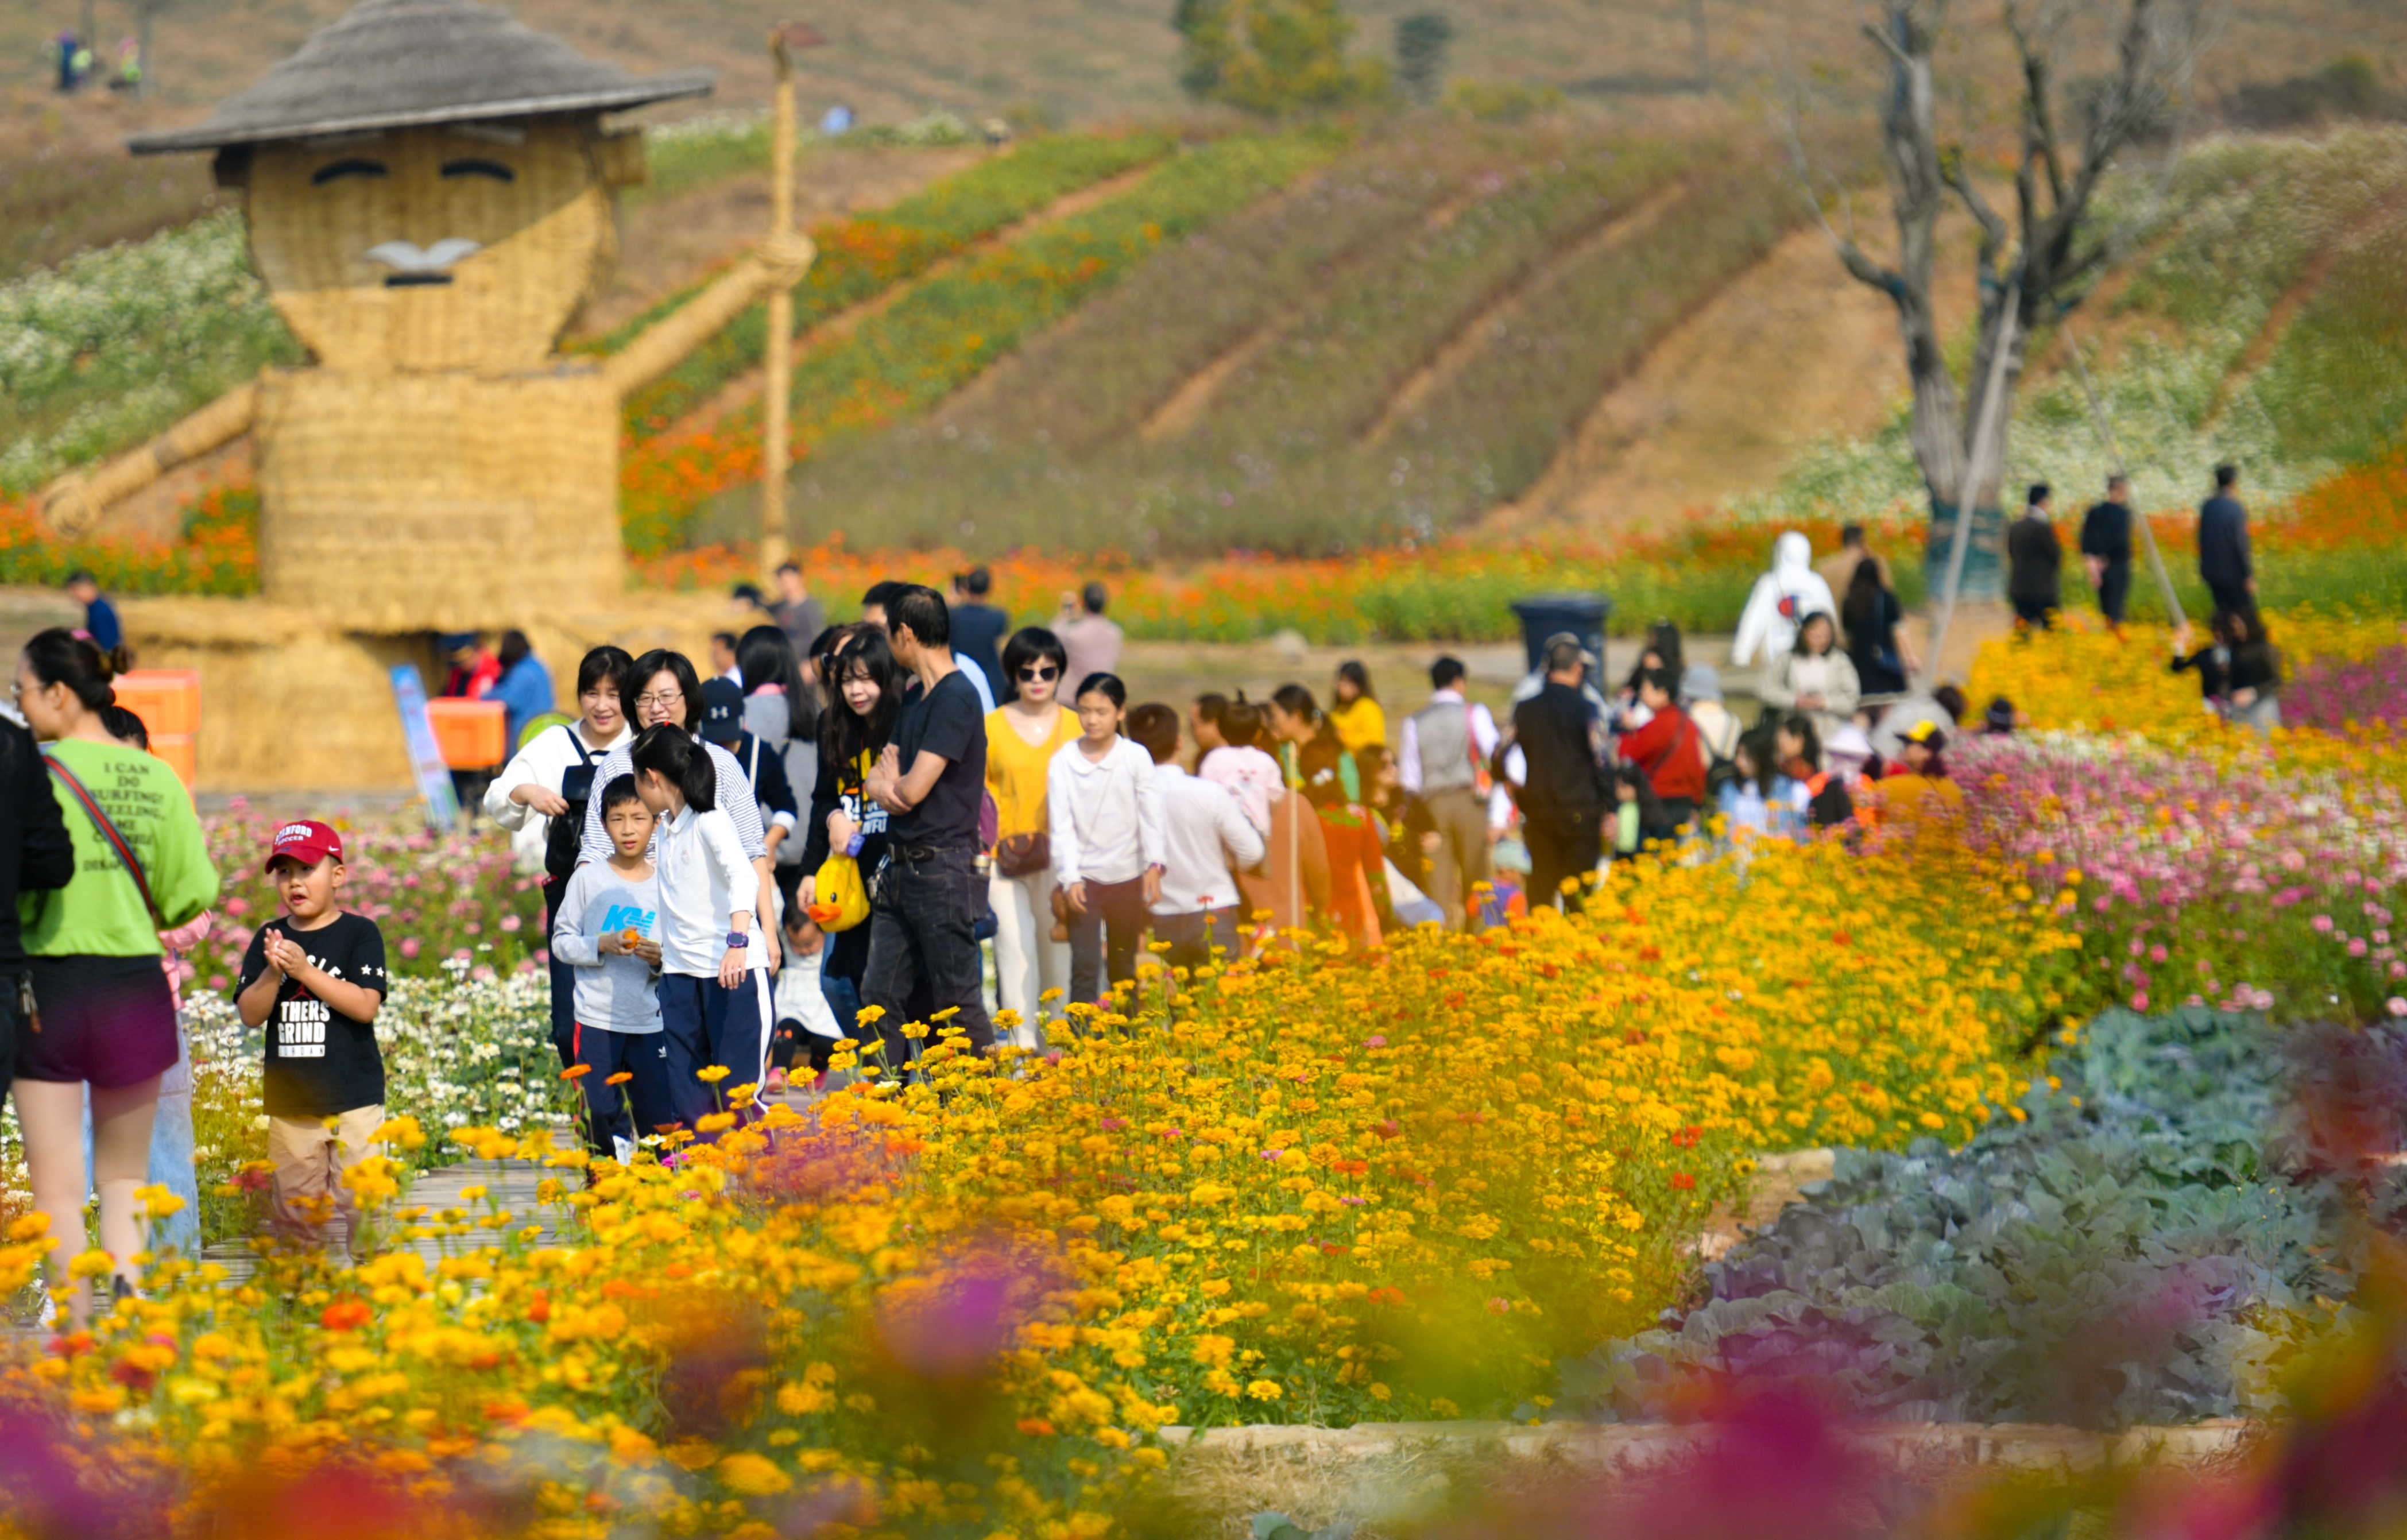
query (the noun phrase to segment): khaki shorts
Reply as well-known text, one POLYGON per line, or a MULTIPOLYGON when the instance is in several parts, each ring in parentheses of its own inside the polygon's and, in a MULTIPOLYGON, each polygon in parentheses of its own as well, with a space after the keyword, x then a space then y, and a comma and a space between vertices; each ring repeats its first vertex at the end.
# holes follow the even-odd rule
POLYGON ((268 1153, 274 1167, 274 1217, 278 1232, 297 1242, 317 1245, 338 1237, 348 1251, 356 1248, 359 1219, 350 1190, 342 1184, 342 1175, 371 1154, 369 1139, 386 1119, 380 1105, 354 1109, 330 1119, 269 1117, 268 1153), (339 1220, 339 1232, 329 1233, 328 1220, 339 1220))

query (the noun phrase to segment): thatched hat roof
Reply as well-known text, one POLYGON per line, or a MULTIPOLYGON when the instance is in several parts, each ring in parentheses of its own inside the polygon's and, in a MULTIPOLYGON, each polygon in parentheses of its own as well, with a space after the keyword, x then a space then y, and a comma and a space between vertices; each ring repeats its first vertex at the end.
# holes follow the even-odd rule
POLYGON ((590 59, 559 39, 536 32, 498 10, 465 0, 363 0, 337 21, 312 36, 254 85, 221 103, 207 121, 191 129, 137 136, 128 142, 135 154, 193 150, 392 127, 552 113, 605 111, 708 93, 717 74, 706 67, 638 78, 614 64, 590 59))

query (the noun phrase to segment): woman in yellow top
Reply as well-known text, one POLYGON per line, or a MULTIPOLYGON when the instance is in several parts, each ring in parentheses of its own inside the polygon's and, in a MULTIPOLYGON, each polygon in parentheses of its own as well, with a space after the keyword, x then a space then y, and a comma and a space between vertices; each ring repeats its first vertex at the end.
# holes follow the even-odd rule
POLYGON ((1333 703, 1326 712, 1327 720, 1335 732, 1340 747, 1349 754, 1361 748, 1386 745, 1386 726, 1383 709, 1375 700, 1365 666, 1358 660, 1348 660, 1338 666, 1333 692, 1333 703))
POLYGON ((1031 1050, 1042 1048, 1041 996, 1047 990, 1067 990, 1071 957, 1066 942, 1053 940, 1052 878, 1047 814, 1047 769, 1057 749, 1080 736, 1078 718, 1057 700, 1068 661, 1065 646, 1052 631, 1032 627, 1014 633, 1003 650, 1004 682, 1017 696, 987 715, 986 784, 998 807, 998 840, 990 882, 990 903, 998 922, 994 940, 1000 1005, 1020 1019, 1012 1031, 1013 1042, 1031 1050))

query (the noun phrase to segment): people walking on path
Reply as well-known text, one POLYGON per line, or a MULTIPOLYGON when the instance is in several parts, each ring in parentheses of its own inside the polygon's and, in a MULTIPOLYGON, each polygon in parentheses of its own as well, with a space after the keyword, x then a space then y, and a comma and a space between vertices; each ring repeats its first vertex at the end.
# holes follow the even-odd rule
POLYGON ((64 586, 69 598, 84 607, 85 615, 83 629, 104 654, 115 653, 123 644, 121 623, 113 604, 107 598, 94 576, 87 569, 78 569, 69 576, 64 586))
POLYGON ((983 958, 975 931, 987 911, 988 894, 976 870, 985 790, 986 734, 978 695, 950 653, 949 609, 934 591, 914 585, 894 595, 887 605, 888 629, 895 659, 920 681, 920 694, 904 706, 892 741, 866 778, 865 793, 890 813, 889 861, 872 906, 870 952, 863 990, 865 1004, 882 1007, 890 1074, 901 1074, 902 1028, 914 985, 926 981, 937 1010, 956 1013, 942 1030, 959 1029, 974 1050, 986 1052, 995 1041, 983 991, 983 958))
POLYGON ((802 567, 790 560, 777 568, 774 578, 779 594, 776 603, 768 606, 771 619, 787 635, 797 659, 809 657, 814 643, 826 628, 825 608, 809 592, 802 567))
POLYGON ((656 1134, 677 1118, 670 1077, 660 991, 654 978, 663 961, 657 868, 649 856, 658 820, 631 777, 621 777, 598 791, 614 851, 606 863, 579 866, 570 880, 550 931, 550 954, 573 972, 573 1020, 570 1066, 585 1066, 577 1084, 587 1108, 588 1138, 592 1154, 632 1164, 635 1140, 656 1134))
POLYGON ((728 1095, 740 1086, 761 1087, 766 1079, 775 959, 758 904, 765 888, 721 798, 750 798, 741 776, 721 774, 711 749, 674 721, 647 727, 630 749, 634 789, 659 822, 652 842, 656 871, 661 962, 658 985, 667 1086, 674 1120, 707 1143, 723 1128, 758 1114, 733 1105, 728 1095))
POLYGON ((1011 682, 1001 662, 999 649, 1011 628, 1009 613, 988 601, 992 582, 989 569, 979 565, 955 577, 951 615, 955 657, 966 667, 974 667, 988 686, 990 700, 998 705, 1010 699, 1011 682))
POLYGON ((1775 536, 1772 569, 1756 578, 1733 639, 1730 661, 1733 667, 1745 667, 1759 655, 1768 662, 1792 649, 1799 622, 1810 613, 1835 615, 1839 607, 1829 585, 1811 564, 1811 545, 1805 535, 1789 530, 1775 536))
POLYGON ((2105 620, 2118 632, 2126 617, 2131 572, 2133 512, 2128 478, 2117 472, 2107 479, 2105 499, 2085 512, 2078 548, 2105 620))
POLYGON ((2215 492, 2200 507, 2197 539, 2200 575, 2217 608, 2234 613, 2254 607, 2257 588, 2245 509, 2238 498, 2239 466, 2229 463, 2216 465, 2214 472, 2215 492))
POLYGON ((1397 751, 1397 770, 1402 787, 1425 802, 1441 841, 1432 856, 1430 896, 1443 907, 1449 926, 1463 925, 1474 888, 1491 879, 1491 781, 1488 766, 1499 745, 1500 732, 1488 707, 1468 702, 1463 691, 1468 673, 1460 659, 1443 655, 1431 665, 1431 693, 1428 704, 1403 721, 1397 751))
POLYGON ((1069 912, 1072 1003, 1099 1004, 1108 1000, 1112 988, 1131 980, 1149 906, 1161 899, 1164 857, 1161 800, 1151 754, 1121 734, 1126 688, 1115 675, 1098 674, 1080 681, 1075 699, 1080 735, 1055 751, 1047 777, 1052 870, 1069 912))
POLYGON ((1378 938, 1376 915, 1369 886, 1370 875, 1381 871, 1375 834, 1367 817, 1359 810, 1361 793, 1355 762, 1345 752, 1310 691, 1298 683, 1280 686, 1264 710, 1273 734, 1279 742, 1281 762, 1288 790, 1301 793, 1320 824, 1330 875, 1330 914, 1358 945, 1376 945, 1378 938))
POLYGON ((986 785, 996 805, 998 819, 990 895, 996 920, 994 951, 999 1005, 1015 1016, 1013 1042, 1028 1049, 1042 1048, 1046 992, 1070 989, 1070 947, 1052 939, 1054 877, 1048 806, 1048 777, 1055 753, 1079 736, 1078 718, 1061 702, 1067 654, 1059 637, 1047 629, 1030 627, 1012 634, 1000 658, 1006 702, 983 720, 987 741, 986 785))
POLYGON ((2060 578, 2061 543, 2052 521, 2052 493, 2044 483, 2030 485, 2024 513, 2006 531, 2007 595, 2021 627, 2052 627, 2054 613, 2061 608, 2060 578))
POLYGON ((263 1100, 277 1226, 291 1239, 308 1243, 336 1238, 352 1256, 363 1250, 361 1210, 347 1175, 370 1156, 373 1137, 384 1120, 385 1070, 374 1026, 390 988, 384 938, 374 920, 340 906, 348 875, 340 834, 323 821, 290 820, 275 833, 266 864, 286 913, 255 932, 239 970, 235 1002, 244 1027, 264 1031, 263 1100))
POLYGON ((1816 564, 1816 569, 1831 594, 1843 602, 1861 563, 1868 560, 1875 563, 1879 580, 1883 587, 1894 590, 1893 575, 1888 561, 1870 549, 1864 526, 1852 522, 1842 526, 1839 549, 1816 564))
POLYGON ((1180 739, 1177 712, 1166 706, 1147 703, 1128 715, 1127 734, 1149 755, 1161 816, 1162 849, 1159 891, 1148 905, 1151 927, 1158 940, 1168 947, 1163 959, 1170 967, 1192 969, 1241 957, 1244 948, 1238 927, 1245 921, 1235 874, 1261 864, 1268 850, 1263 838, 1224 786, 1189 774, 1177 760, 1180 739))
POLYGON ((1803 712, 1813 720, 1818 734, 1826 735, 1852 717, 1863 692, 1854 664, 1846 653, 1836 647, 1837 629, 1830 614, 1818 612, 1805 617, 1791 649, 1771 660, 1758 687, 1758 696, 1766 706, 1781 711, 1803 712))
POLYGON ((548 667, 535 653, 524 632, 514 629, 505 632, 495 657, 501 672, 485 698, 501 702, 506 709, 505 743, 515 750, 527 725, 539 717, 552 713, 556 708, 554 682, 548 667))
POLYGON ((1358 660, 1348 660, 1338 666, 1332 689, 1332 703, 1326 715, 1341 748, 1348 753, 1366 747, 1386 745, 1387 730, 1384 711, 1374 696, 1366 667, 1358 660))
MULTIPOLYGON (((1602 822, 1610 791, 1610 779, 1602 768, 1604 727, 1593 705, 1579 689, 1586 663, 1576 640, 1557 640, 1545 654, 1545 682, 1538 695, 1516 706, 1508 744, 1518 750, 1524 770, 1517 794, 1531 862, 1530 905, 1562 905, 1568 900, 1562 885, 1570 880, 1585 886, 1602 856, 1602 822)), ((1575 909, 1579 903, 1576 888, 1567 902, 1575 909)))
POLYGON ((1104 616, 1109 595, 1104 584, 1090 580, 1077 595, 1063 594, 1061 620, 1055 628, 1066 650, 1068 659, 1065 679, 1073 685, 1098 672, 1118 675, 1125 635, 1119 626, 1104 616))
MULTIPOLYGON (((634 662, 622 649, 607 644, 591 649, 579 663, 577 683, 580 719, 540 734, 521 747, 486 789, 484 811, 511 836, 516 869, 523 876, 541 876, 547 931, 556 925, 566 887, 581 858, 587 808, 598 766, 613 752, 633 743, 623 695, 634 662)), ((550 963, 552 1040, 565 1068, 573 1062, 575 977, 556 956, 550 963)))
POLYGON ((1272 829, 1275 806, 1285 794, 1284 777, 1278 763, 1264 748, 1266 734, 1262 707, 1241 698, 1233 702, 1208 693, 1198 701, 1193 718, 1199 751, 1195 772, 1199 777, 1221 785, 1237 802, 1246 818, 1267 837, 1272 829))
MULTIPOLYGON (((809 797, 818 781, 819 695, 805 681, 805 673, 783 629, 773 624, 751 627, 738 639, 738 668, 745 681, 742 721, 745 731, 780 763, 786 785, 796 804, 809 797)), ((772 851, 775 880, 787 907, 791 908, 805 870, 802 862, 805 842, 798 831, 787 833, 772 851)), ((770 802, 764 791, 760 800, 770 802)))
MULTIPOLYGON (((819 774, 806 820, 804 872, 796 901, 806 908, 816 902, 818 876, 832 854, 851 857, 863 876, 876 872, 888 854, 889 814, 865 795, 866 777, 890 741, 904 704, 903 676, 881 628, 864 623, 840 630, 821 669, 827 691, 819 774)), ((820 968, 820 988, 843 1034, 867 1048, 880 1040, 877 1031, 860 1022, 871 930, 866 920, 831 932, 820 968)))
POLYGON ((1844 589, 1841 617, 1844 623, 1847 654, 1863 693, 1894 694, 1906 690, 1909 673, 1918 672, 1919 662, 1905 646, 1902 629, 1905 617, 1902 604, 1885 580, 1880 563, 1868 557, 1859 562, 1844 589))
POLYGON ((1667 668, 1658 668, 1641 677, 1641 700, 1651 715, 1645 725, 1620 739, 1619 757, 1637 765, 1644 773, 1659 806, 1659 822, 1645 830, 1649 838, 1674 838, 1683 825, 1695 829, 1698 810, 1706 796, 1707 756, 1698 726, 1677 703, 1678 678, 1667 668))
MULTIPOLYGON (((173 993, 163 970, 160 931, 190 922, 215 902, 220 885, 190 796, 164 762, 118 742, 101 720, 125 659, 66 629, 51 628, 31 637, 16 667, 15 700, 34 735, 49 747, 16 768, 17 806, 35 796, 50 799, 58 822, 36 811, 23 817, 20 863, 8 876, 34 886, 17 910, 30 994, 40 1023, 17 1022, 12 1082, 35 1210, 48 1218, 50 1264, 82 1249, 86 1193, 99 1192, 99 1246, 113 1257, 113 1276, 128 1288, 139 1282, 135 1255, 144 1249, 133 1191, 145 1182, 161 1078, 180 1058, 173 993), (93 1131, 93 1163, 87 1169, 82 1140, 88 1095, 93 1131), (62 863, 57 842, 62 826, 71 855, 62 863)), ((49 1284, 79 1324, 93 1305, 84 1282, 66 1291, 63 1266, 51 1265, 49 1284)), ((31 746, 12 736, 18 756, 31 746)))

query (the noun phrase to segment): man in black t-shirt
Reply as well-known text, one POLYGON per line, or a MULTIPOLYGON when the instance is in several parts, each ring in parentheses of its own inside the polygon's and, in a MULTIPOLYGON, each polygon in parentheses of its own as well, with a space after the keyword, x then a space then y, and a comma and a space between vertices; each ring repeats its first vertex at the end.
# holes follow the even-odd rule
POLYGON ((904 1006, 916 981, 926 981, 937 1010, 957 1009, 950 1020, 981 1053, 991 1047, 994 1034, 983 1000, 983 966, 975 929, 987 905, 986 880, 977 869, 986 752, 985 724, 978 697, 952 656, 948 607, 935 591, 912 584, 893 592, 885 609, 895 659, 916 676, 922 689, 903 709, 893 739, 865 780, 865 793, 890 812, 888 862, 873 904, 868 958, 862 983, 863 1003, 880 1006, 888 1073, 899 1076, 909 1052, 904 1006))
POLYGON ((236 991, 237 1011, 246 1028, 266 1028, 263 1089, 278 1226, 294 1239, 319 1240, 328 1217, 340 1216, 347 1248, 356 1250, 360 1225, 353 1195, 341 1177, 369 1154, 371 1137, 384 1120, 385 1073, 373 1025, 388 990, 384 941, 374 920, 336 906, 335 894, 347 877, 339 834, 324 823, 297 820, 278 828, 266 865, 288 914, 258 928, 244 957, 236 991))
MULTIPOLYGON (((1588 882, 1602 857, 1602 825, 1609 781, 1602 768, 1603 729, 1595 706, 1581 691, 1586 661, 1577 641, 1565 638, 1551 643, 1545 656, 1545 680, 1539 693, 1514 707, 1511 738, 1498 748, 1500 763, 1508 745, 1520 748, 1525 771, 1517 793, 1531 865, 1528 906, 1564 905, 1561 883, 1571 877, 1588 882)), ((1568 905, 1576 910, 1580 900, 1574 895, 1568 905)))

